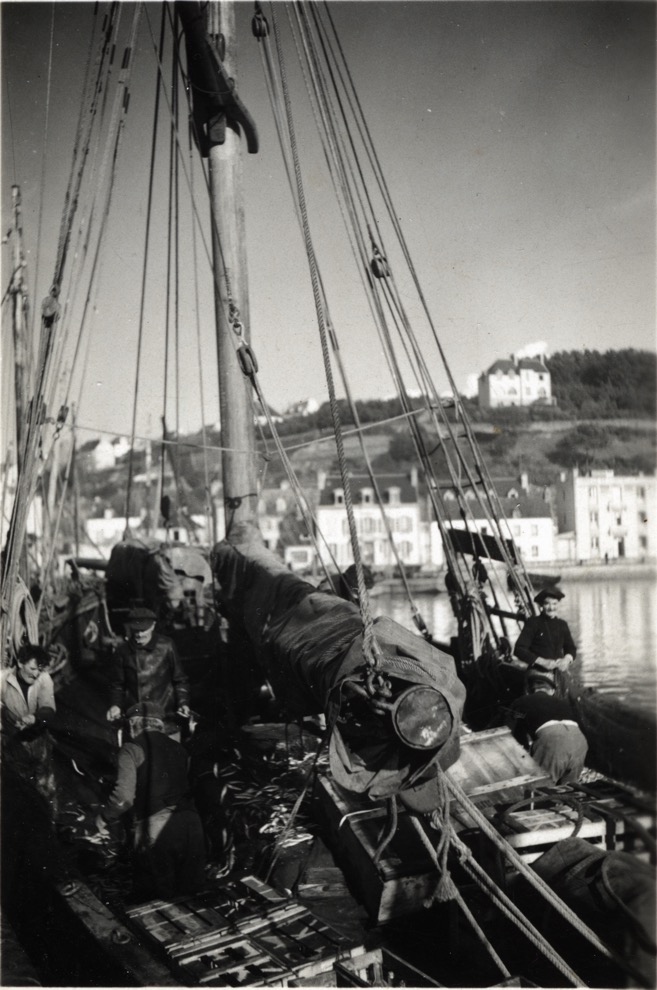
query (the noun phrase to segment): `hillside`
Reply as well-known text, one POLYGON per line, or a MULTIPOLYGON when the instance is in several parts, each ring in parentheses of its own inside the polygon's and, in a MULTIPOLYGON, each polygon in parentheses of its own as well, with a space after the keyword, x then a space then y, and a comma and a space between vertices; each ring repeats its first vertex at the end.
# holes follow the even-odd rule
MULTIPOLYGON (((611 468, 618 474, 655 473, 657 463, 655 408, 657 356, 651 352, 629 349, 610 352, 561 352, 547 361, 558 406, 480 410, 477 400, 461 398, 491 476, 506 477, 527 473, 532 484, 551 485, 563 471, 577 466, 581 470, 611 468)), ((399 399, 369 399, 355 402, 368 455, 376 471, 407 471, 418 462, 399 399)), ((203 511, 208 485, 211 489, 221 477, 220 434, 211 429, 185 437, 170 458, 169 471, 174 470, 179 482, 168 481, 164 489, 173 504, 184 505, 190 513, 203 511)), ((335 472, 338 463, 327 402, 313 414, 288 416, 276 427, 301 485, 315 487, 318 471, 335 472)), ((125 514, 125 493, 128 470, 126 458, 110 470, 93 472, 89 464, 79 463, 77 472, 83 511, 95 516, 110 508, 117 516, 125 514)), ((260 482, 263 487, 277 487, 286 475, 267 427, 258 431, 260 482)), ((340 403, 346 453, 351 469, 362 473, 364 466, 360 444, 354 430, 352 413, 344 399, 340 403)), ((135 484, 133 511, 139 511, 146 502, 153 504, 152 492, 144 482, 135 484)), ((416 414, 429 448, 436 448, 427 411, 416 414)), ((432 458, 438 476, 446 476, 444 456, 439 447, 432 458)), ((145 453, 135 453, 135 481, 145 469, 145 453)), ((415 410, 424 410, 427 400, 419 397, 410 401, 415 410)), ((153 465, 160 463, 159 444, 153 444, 153 465)))

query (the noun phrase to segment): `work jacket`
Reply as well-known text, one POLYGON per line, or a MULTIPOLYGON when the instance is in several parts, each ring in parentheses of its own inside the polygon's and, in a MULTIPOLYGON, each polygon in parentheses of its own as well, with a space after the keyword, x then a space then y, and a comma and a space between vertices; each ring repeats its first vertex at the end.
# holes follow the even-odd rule
POLYGON ((185 748, 160 731, 146 730, 135 739, 123 745, 119 753, 117 779, 110 798, 102 810, 102 814, 106 821, 112 822, 130 809, 136 820, 143 820, 165 811, 188 810, 193 808, 187 773, 188 758, 185 748))
POLYGON ((172 716, 181 705, 189 703, 189 683, 171 639, 156 632, 146 646, 139 646, 128 640, 119 646, 114 656, 110 676, 110 706, 115 705, 125 710, 138 703, 148 701, 159 704, 167 716, 172 716))
POLYGON ((542 613, 536 616, 532 616, 527 619, 517 640, 514 651, 516 658, 532 666, 538 657, 553 660, 560 659, 570 653, 575 659, 576 653, 576 646, 567 623, 556 616, 550 617, 542 613))

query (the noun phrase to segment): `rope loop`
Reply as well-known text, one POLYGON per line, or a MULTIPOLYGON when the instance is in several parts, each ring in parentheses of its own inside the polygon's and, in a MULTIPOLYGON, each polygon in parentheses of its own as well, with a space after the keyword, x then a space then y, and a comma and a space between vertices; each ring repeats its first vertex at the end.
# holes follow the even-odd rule
POLYGON ((241 332, 242 328, 239 309, 233 300, 229 298, 228 305, 228 322, 233 325, 233 328, 239 327, 239 332, 241 332))

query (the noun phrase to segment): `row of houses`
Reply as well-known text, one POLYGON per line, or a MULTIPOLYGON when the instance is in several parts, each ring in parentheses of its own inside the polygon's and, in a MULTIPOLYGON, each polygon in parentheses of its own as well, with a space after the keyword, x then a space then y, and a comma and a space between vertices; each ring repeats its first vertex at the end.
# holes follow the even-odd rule
MULTIPOLYGON (((528 477, 493 479, 504 517, 503 534, 513 539, 529 569, 536 564, 656 559, 657 554, 654 510, 657 506, 657 480, 654 475, 618 476, 611 470, 596 470, 581 474, 577 469, 563 473, 558 482, 548 488, 531 485, 528 477)), ((351 474, 350 493, 363 561, 374 569, 385 572, 395 568, 399 559, 407 569, 421 571, 442 568, 445 562, 442 542, 429 499, 415 472, 377 475, 376 491, 368 475, 351 474)), ((279 487, 262 490, 258 504, 258 522, 266 545, 283 556, 293 570, 312 571, 316 552, 307 532, 294 492, 286 482, 279 487)), ((340 478, 319 471, 316 486, 305 489, 306 498, 316 526, 318 552, 326 564, 345 568, 353 561, 344 490, 340 478)), ((466 491, 465 520, 455 489, 447 482, 440 484, 439 498, 449 527, 462 530, 467 528, 484 536, 493 532, 491 522, 473 491, 466 491)), ((150 532, 153 537, 208 545, 224 536, 221 492, 216 492, 216 520, 196 515, 168 528, 150 532)), ((125 532, 125 520, 106 511, 102 517, 87 519, 85 526, 90 545, 80 550, 83 555, 106 555, 125 532)), ((128 521, 131 532, 138 534, 146 529, 146 520, 137 517, 128 521)))
MULTIPOLYGON (((563 473, 556 485, 541 489, 530 485, 527 475, 493 481, 504 517, 503 534, 513 539, 526 564, 655 559, 657 555, 654 510, 657 505, 657 479, 653 476, 616 476, 612 470, 597 470, 581 475, 577 469, 563 473)), ((352 475, 350 488, 356 525, 363 561, 376 570, 386 570, 395 566, 398 557, 405 566, 422 570, 440 568, 445 562, 442 541, 428 495, 422 494, 415 471, 407 475, 393 474, 378 476, 376 493, 369 477, 352 475)), ((334 560, 342 569, 353 562, 344 491, 339 478, 319 473, 317 491, 309 494, 319 535, 318 552, 328 566, 334 560)), ((292 493, 285 487, 261 493, 259 507, 260 526, 267 545, 284 553, 286 561, 294 570, 310 569, 315 552, 308 539, 290 542, 296 510, 292 493)), ((474 492, 466 492, 467 510, 464 515, 455 490, 448 484, 441 486, 440 496, 448 526, 485 535, 493 532, 491 521, 474 492)))

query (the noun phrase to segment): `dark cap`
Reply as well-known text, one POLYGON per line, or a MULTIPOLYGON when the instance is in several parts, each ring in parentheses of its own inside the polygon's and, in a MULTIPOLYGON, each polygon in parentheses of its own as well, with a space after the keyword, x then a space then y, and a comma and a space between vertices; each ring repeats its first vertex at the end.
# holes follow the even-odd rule
POLYGON ((548 674, 536 672, 529 672, 527 676, 527 685, 530 690, 535 689, 541 686, 548 686, 553 689, 556 687, 553 679, 548 674))
POLYGON ((139 607, 130 611, 127 618, 126 623, 132 629, 138 631, 142 631, 151 627, 156 621, 156 616, 154 612, 147 608, 143 607, 139 607))
POLYGON ((157 703, 148 701, 136 704, 132 706, 127 710, 126 715, 127 719, 140 717, 144 718, 157 719, 164 721, 165 715, 163 708, 157 703))
POLYGON ((534 598, 534 602, 541 606, 547 598, 552 598, 558 601, 565 597, 564 593, 557 588, 544 588, 534 598))

